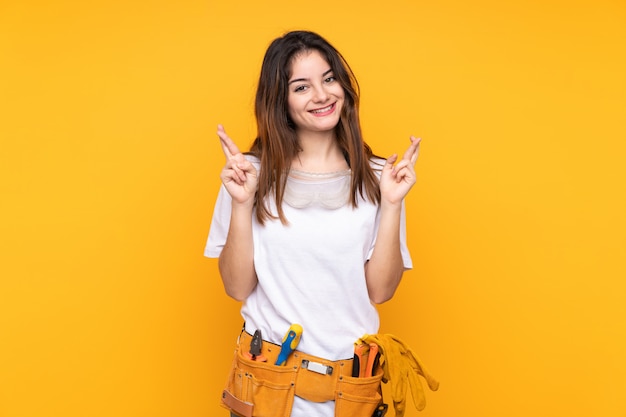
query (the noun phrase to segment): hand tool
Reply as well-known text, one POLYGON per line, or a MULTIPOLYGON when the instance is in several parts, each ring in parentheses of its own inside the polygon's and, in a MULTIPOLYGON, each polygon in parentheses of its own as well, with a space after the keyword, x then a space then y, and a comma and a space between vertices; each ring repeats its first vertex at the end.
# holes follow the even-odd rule
POLYGON ((379 353, 378 351, 379 349, 378 345, 374 343, 369 343, 369 351, 367 365, 365 369, 365 377, 369 377, 373 376, 376 367, 378 363, 379 353))
POLYGON ((248 359, 255 361, 266 362, 267 358, 261 353, 262 345, 262 336, 261 331, 257 329, 254 334, 252 340, 250 344, 250 348, 249 352, 245 353, 248 359))
POLYGON ((388 409, 388 405, 383 403, 379 405, 372 416, 373 417, 382 417, 386 414, 388 409))
POLYGON ((360 344, 355 344, 353 362, 352 377, 359 377, 363 376, 363 370, 365 366, 364 353, 365 355, 365 345, 358 343, 360 344))
POLYGON ((383 378, 388 381, 396 415, 401 415, 406 411, 407 388, 410 388, 416 410, 421 411, 426 405, 424 388, 418 377, 422 375, 431 390, 436 391, 439 387, 439 383, 427 370, 419 359, 413 352, 409 346, 393 335, 387 334, 376 334, 374 335, 366 335, 357 341, 361 343, 375 343, 379 346, 380 358, 380 364, 383 371, 383 378))
POLYGON ((275 365, 284 365, 289 355, 294 351, 300 340, 303 331, 302 327, 298 324, 292 324, 282 340, 281 350, 275 363, 275 365))

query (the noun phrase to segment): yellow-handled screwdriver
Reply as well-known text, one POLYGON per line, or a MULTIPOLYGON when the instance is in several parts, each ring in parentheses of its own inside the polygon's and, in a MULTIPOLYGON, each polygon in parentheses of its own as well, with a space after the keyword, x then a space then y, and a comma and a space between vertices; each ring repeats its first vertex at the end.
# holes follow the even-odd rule
POLYGON ((300 340, 303 330, 302 326, 298 324, 292 324, 289 329, 285 335, 281 346, 281 350, 275 363, 275 365, 281 366, 285 364, 289 355, 294 351, 300 340))

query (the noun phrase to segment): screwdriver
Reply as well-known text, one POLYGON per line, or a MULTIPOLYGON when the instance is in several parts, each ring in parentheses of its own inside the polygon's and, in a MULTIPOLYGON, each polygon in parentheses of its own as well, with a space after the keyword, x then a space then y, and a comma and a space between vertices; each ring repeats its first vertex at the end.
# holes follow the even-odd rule
POLYGON ((281 350, 275 363, 275 364, 280 366, 285 364, 288 357, 295 349, 299 342, 302 334, 303 330, 302 326, 298 324, 292 324, 289 329, 284 336, 283 341, 281 346, 281 350))

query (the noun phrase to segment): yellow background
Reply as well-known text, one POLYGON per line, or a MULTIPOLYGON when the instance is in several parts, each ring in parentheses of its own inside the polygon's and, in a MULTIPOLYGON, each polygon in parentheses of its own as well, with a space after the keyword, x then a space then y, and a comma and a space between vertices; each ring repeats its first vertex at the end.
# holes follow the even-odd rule
MULTIPOLYGON (((417 1, 300 3, 289 1, 3 1, 0 5, 0 278, 0 417, 63 416, 226 416, 217 403, 240 322, 237 303, 225 297, 214 261, 202 258, 223 159, 214 130, 222 122, 243 149, 254 137, 253 96, 262 55, 270 40, 287 30, 303 28, 318 31, 334 43, 350 62, 362 86, 362 120, 367 141, 383 156, 406 148, 409 133, 423 137, 417 185, 408 198, 410 247, 416 268, 406 274, 395 298, 380 308, 384 332, 397 334, 410 344, 442 383, 438 393, 427 393, 425 416, 581 416, 626 417, 626 173, 626 4, 615 0, 547 1, 417 1)), ((408 416, 419 415, 410 405, 408 416)))

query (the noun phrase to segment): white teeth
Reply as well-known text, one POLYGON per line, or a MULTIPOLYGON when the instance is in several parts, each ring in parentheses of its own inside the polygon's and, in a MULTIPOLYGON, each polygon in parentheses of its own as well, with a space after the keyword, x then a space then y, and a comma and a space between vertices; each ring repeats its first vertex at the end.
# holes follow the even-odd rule
POLYGON ((328 107, 321 109, 314 110, 311 112, 316 113, 322 113, 328 111, 332 108, 332 105, 329 105, 328 107))

